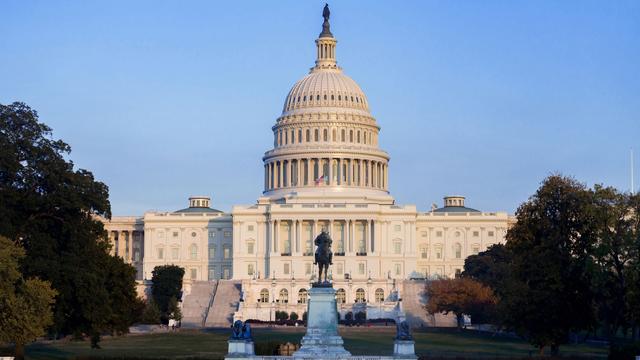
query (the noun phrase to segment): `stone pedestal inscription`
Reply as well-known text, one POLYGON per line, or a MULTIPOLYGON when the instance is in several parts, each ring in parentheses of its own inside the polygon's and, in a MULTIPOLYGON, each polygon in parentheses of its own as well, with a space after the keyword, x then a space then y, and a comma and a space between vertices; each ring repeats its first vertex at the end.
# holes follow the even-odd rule
POLYGON ((308 315, 308 320, 307 331, 301 342, 301 348, 292 355, 296 357, 339 358, 347 358, 352 355, 344 349, 342 338, 338 334, 338 319, 335 296, 335 290, 331 287, 321 287, 313 286, 309 292, 308 315))

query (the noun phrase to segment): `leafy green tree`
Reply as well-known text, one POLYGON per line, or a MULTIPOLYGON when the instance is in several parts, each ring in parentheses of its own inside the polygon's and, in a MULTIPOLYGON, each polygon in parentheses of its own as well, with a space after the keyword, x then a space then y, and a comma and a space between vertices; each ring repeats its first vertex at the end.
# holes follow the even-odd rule
POLYGON ((160 310, 162 323, 167 324, 170 317, 169 312, 169 307, 171 299, 180 299, 182 294, 183 277, 185 272, 184 269, 176 265, 164 265, 160 266, 156 266, 152 273, 152 296, 154 301, 160 310))
POLYGON ((566 343, 570 332, 590 329, 594 326, 593 295, 590 278, 593 265, 591 254, 597 237, 591 195, 585 186, 570 178, 554 175, 547 178, 533 196, 519 207, 516 213, 517 222, 507 231, 507 247, 512 253, 511 273, 507 290, 503 293, 501 310, 505 312, 505 323, 519 334, 525 337, 542 352, 546 346, 550 346, 553 354, 558 354, 560 344, 566 343))
POLYGON ((292 312, 289 316, 289 319, 293 321, 297 321, 299 318, 298 314, 296 312, 292 312))
POLYGON ((635 263, 637 263, 640 255, 639 242, 637 227, 639 214, 634 211, 634 197, 629 194, 623 194, 613 188, 596 185, 592 191, 598 241, 594 245, 594 256, 596 264, 593 277, 593 287, 600 325, 605 331, 605 335, 610 338, 622 327, 626 328, 635 325, 632 313, 633 301, 630 301, 634 279, 635 263))
POLYGON ((168 318, 176 321, 180 321, 182 318, 181 310, 178 303, 177 299, 174 297, 172 297, 169 302, 168 311, 168 318))
POLYGON ((22 270, 26 277, 38 277, 51 283, 58 293, 54 308, 54 323, 50 331, 57 335, 73 334, 80 336, 90 334, 95 345, 100 333, 106 331, 123 332, 135 319, 131 314, 131 304, 136 304, 135 292, 130 291, 135 285, 132 276, 122 276, 124 272, 131 274, 134 269, 108 254, 110 246, 100 217, 111 218, 107 186, 95 180, 91 172, 82 169, 76 170, 73 163, 67 159, 71 149, 64 141, 51 139, 51 129, 38 121, 38 114, 23 103, 14 103, 8 106, 0 105, 0 233, 26 249, 26 257, 22 264, 22 270))
POLYGON ((505 245, 501 244, 493 244, 486 251, 470 256, 465 259, 464 270, 461 276, 474 279, 485 285, 490 287, 496 293, 500 293, 504 288, 505 280, 509 278, 510 271, 511 253, 505 245))
POLYGON ((53 322, 52 306, 56 292, 51 287, 49 282, 34 278, 24 279, 19 270, 19 263, 25 256, 24 250, 5 237, 0 236, 0 341, 11 342, 15 343, 15 359, 24 359, 24 349, 26 344, 45 334, 47 329, 53 322))
POLYGON ((146 304, 143 312, 141 321, 145 324, 161 324, 161 318, 162 314, 159 308, 153 299, 150 299, 146 304))
POLYGON ((469 315, 475 320, 481 317, 485 312, 491 312, 496 302, 492 289, 475 280, 469 278, 461 277, 452 279, 441 279, 432 281, 427 285, 426 290, 428 301, 426 307, 427 311, 431 313, 452 313, 456 316, 458 329, 461 329, 464 323, 463 318, 464 314, 469 315))

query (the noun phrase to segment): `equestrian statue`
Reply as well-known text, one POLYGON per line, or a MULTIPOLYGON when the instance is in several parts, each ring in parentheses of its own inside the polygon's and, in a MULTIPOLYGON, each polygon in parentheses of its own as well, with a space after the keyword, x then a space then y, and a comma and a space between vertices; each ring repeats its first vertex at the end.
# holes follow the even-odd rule
POLYGON ((324 283, 328 283, 327 279, 329 266, 332 265, 332 260, 333 254, 331 248, 332 240, 329 234, 325 230, 321 230, 323 231, 318 235, 314 241, 314 243, 317 247, 315 253, 314 264, 318 264, 318 284, 324 283), (322 281, 322 276, 324 270, 324 281, 322 281))

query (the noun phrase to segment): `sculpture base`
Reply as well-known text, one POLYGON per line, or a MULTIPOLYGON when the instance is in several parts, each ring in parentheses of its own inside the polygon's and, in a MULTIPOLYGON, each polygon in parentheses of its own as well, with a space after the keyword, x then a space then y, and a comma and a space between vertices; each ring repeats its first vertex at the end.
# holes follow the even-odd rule
POLYGON ((338 316, 335 297, 335 291, 329 282, 328 287, 324 283, 320 283, 319 286, 313 285, 309 292, 307 332, 301 341, 301 348, 293 354, 293 357, 303 357, 307 358, 311 357, 326 359, 348 358, 352 356, 348 351, 344 349, 343 342, 337 331, 338 326, 338 316))
POLYGON ((249 356, 253 356, 255 354, 254 349, 254 345, 253 341, 249 340, 241 340, 229 339, 228 342, 228 354, 224 359, 239 358, 245 358, 249 356))
POLYGON ((394 352, 393 357, 398 358, 417 359, 415 352, 415 341, 411 340, 394 340, 394 352))

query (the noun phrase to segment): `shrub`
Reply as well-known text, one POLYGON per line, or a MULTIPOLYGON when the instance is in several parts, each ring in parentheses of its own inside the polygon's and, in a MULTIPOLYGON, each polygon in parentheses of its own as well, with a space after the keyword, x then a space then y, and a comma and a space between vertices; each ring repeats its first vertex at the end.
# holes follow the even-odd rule
POLYGON ((297 321, 299 317, 297 313, 296 312, 292 312, 289 316, 289 319, 295 322, 296 321, 297 321))

